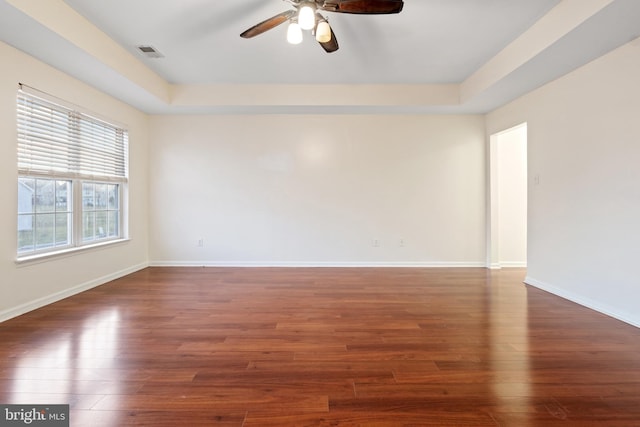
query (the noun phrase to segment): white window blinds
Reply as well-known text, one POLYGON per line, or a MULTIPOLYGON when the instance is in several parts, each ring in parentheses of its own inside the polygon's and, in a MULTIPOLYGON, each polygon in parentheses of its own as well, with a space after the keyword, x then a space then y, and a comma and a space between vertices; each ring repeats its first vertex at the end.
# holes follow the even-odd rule
POLYGON ((127 177, 128 131, 81 112, 79 112, 20 89, 17 99, 18 143, 18 168, 20 174, 51 176, 125 182, 127 177))

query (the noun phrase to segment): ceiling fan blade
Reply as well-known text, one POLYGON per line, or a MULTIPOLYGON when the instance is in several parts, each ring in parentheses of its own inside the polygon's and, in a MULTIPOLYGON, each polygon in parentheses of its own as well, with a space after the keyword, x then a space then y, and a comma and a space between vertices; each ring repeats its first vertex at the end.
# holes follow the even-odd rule
POLYGON ((331 40, 327 42, 322 43, 322 42, 319 43, 327 53, 331 53, 336 51, 339 49, 339 45, 335 35, 333 31, 333 29, 331 29, 331 40))
POLYGON ((403 0, 326 0, 321 8, 322 10, 345 13, 358 14, 392 14, 401 12, 403 8, 404 4, 403 0))
POLYGON ((251 38, 261 34, 276 27, 292 18, 297 13, 294 9, 289 11, 286 11, 272 17, 254 26, 243 32, 240 36, 243 38, 251 38))

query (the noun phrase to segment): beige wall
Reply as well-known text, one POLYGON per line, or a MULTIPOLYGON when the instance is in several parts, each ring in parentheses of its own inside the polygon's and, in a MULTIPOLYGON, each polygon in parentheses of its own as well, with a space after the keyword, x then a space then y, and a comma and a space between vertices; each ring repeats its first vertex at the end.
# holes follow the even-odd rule
POLYGON ((529 165, 528 282, 640 326, 636 301, 640 298, 640 283, 634 270, 639 255, 640 227, 640 129, 636 124, 640 115, 640 46, 633 42, 487 115, 483 116, 374 116, 366 115, 165 116, 149 117, 28 56, 0 42, 0 148, 0 196, 4 202, 0 214, 0 296, 0 320, 147 265, 148 260, 156 264, 285 265, 484 265, 485 257, 486 136, 527 121, 528 127, 529 165), (18 82, 23 82, 125 124, 130 129, 130 242, 37 263, 16 265, 16 222, 15 99, 18 82))
POLYGON ((0 57, 2 61, 0 72, 0 197, 2 204, 0 211, 0 305, 0 320, 14 316, 28 310, 98 284, 146 265, 148 249, 147 209, 148 179, 148 117, 125 104, 115 100, 5 44, 0 42, 0 57), (26 84, 128 126, 130 134, 130 155, 129 216, 130 241, 99 249, 88 250, 70 256, 16 265, 17 181, 16 148, 16 96, 19 82, 26 84))
POLYGON ((153 149, 150 153, 151 186, 151 262, 156 264, 193 265, 485 265, 485 195, 484 117, 476 116, 264 115, 260 116, 160 116, 151 118, 153 149), (199 239, 204 239, 204 247, 196 246, 199 239))
POLYGON ((640 293, 637 265, 640 258, 640 128, 637 123, 640 116, 640 44, 633 42, 487 115, 487 132, 491 134, 523 122, 528 124, 529 191, 528 282, 562 296, 640 326, 638 304, 640 293), (539 175, 539 184, 532 178, 539 175))

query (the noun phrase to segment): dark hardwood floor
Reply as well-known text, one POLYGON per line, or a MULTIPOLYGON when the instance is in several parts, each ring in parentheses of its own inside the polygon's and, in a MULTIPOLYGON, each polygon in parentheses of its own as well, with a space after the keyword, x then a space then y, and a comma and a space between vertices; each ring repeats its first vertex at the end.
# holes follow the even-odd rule
POLYGON ((524 270, 446 269, 366 269, 350 268, 286 269, 150 268, 0 324, 0 403, 70 403, 73 426, 282 426, 640 426, 640 330, 628 325, 523 284, 524 270))

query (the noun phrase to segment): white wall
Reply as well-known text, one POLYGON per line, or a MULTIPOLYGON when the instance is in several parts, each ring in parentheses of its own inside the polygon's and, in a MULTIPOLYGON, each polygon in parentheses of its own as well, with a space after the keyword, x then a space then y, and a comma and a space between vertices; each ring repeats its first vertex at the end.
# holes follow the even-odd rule
POLYGON ((526 121, 528 125, 529 167, 529 216, 528 283, 532 284, 640 326, 640 281, 636 268, 640 255, 640 128, 637 123, 640 116, 640 45, 637 41, 626 45, 570 74, 527 95, 487 115, 487 131, 492 133, 526 121), (532 178, 539 174, 539 185, 532 178))
POLYGON ((156 264, 287 265, 485 265, 485 130, 489 135, 526 121, 528 125, 529 165, 529 219, 528 282, 639 326, 640 281, 634 267, 640 257, 640 129, 637 124, 640 113, 640 45, 636 41, 487 115, 486 120, 479 116, 171 116, 149 117, 0 42, 0 170, 1 223, 0 232, 0 320, 146 265, 148 257, 156 264), (15 95, 20 81, 128 125, 130 132, 130 242, 37 263, 15 265, 16 233, 17 175, 15 153, 15 95))
POLYGON ((150 153, 151 189, 150 212, 150 261, 155 264, 254 265, 485 265, 485 189, 484 118, 480 116, 303 116, 265 115, 261 116, 160 116, 151 118, 153 147, 150 153), (204 239, 204 247, 196 247, 199 239, 204 239))
POLYGON ((2 205, 0 212, 0 321, 89 287, 97 285, 115 277, 145 266, 147 262, 148 242, 147 212, 148 204, 147 192, 148 184, 148 120, 145 115, 128 106, 109 97, 7 45, 0 42, 0 56, 2 63, 0 70, 0 182, 0 198, 2 205), (16 264, 17 228, 16 96, 19 82, 32 86, 128 126, 130 134, 130 175, 129 194, 130 212, 129 225, 131 241, 100 249, 88 250, 68 256, 35 263, 16 264))

